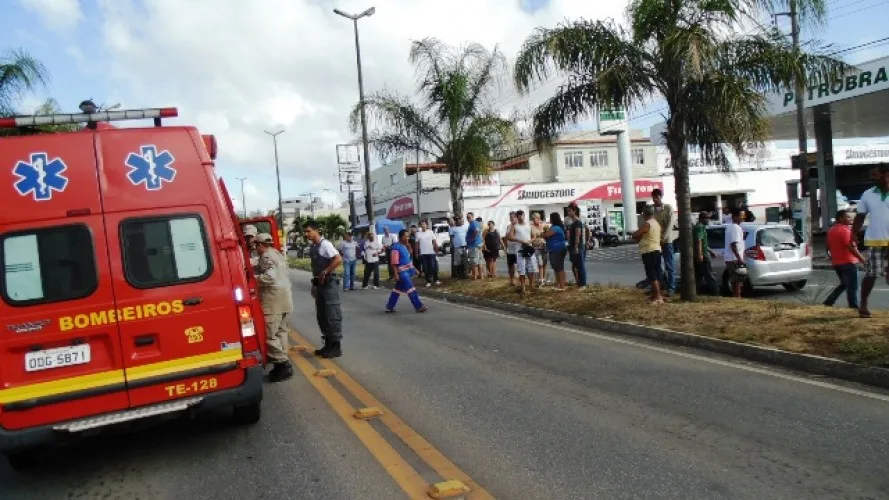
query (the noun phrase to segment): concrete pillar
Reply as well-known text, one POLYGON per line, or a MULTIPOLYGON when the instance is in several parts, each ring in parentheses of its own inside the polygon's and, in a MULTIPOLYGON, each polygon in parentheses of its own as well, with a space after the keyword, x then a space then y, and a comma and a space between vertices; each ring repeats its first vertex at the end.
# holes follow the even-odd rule
POLYGON ((837 210, 835 166, 833 159, 832 136, 832 125, 829 105, 820 105, 814 108, 814 128, 817 152, 818 185, 821 191, 819 197, 821 212, 821 228, 825 230, 830 227, 830 221, 837 210))
POLYGON ((621 182, 625 235, 638 230, 638 225, 636 210, 636 202, 632 160, 631 156, 629 132, 625 123, 622 128, 617 134, 618 159, 621 182))

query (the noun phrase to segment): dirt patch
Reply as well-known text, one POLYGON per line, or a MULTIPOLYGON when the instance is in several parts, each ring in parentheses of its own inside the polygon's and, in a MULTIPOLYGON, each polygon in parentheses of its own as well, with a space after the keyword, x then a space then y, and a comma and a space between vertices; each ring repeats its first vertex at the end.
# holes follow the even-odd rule
POLYGON ((771 347, 791 352, 811 354, 864 364, 889 367, 889 312, 875 312, 872 319, 860 319, 856 311, 841 307, 831 308, 763 300, 703 297, 691 304, 674 299, 660 305, 650 305, 643 291, 616 285, 593 285, 583 291, 576 289, 558 292, 551 287, 540 289, 523 298, 505 279, 487 279, 482 281, 450 280, 444 283, 444 291, 598 318, 658 327, 738 342, 771 347))

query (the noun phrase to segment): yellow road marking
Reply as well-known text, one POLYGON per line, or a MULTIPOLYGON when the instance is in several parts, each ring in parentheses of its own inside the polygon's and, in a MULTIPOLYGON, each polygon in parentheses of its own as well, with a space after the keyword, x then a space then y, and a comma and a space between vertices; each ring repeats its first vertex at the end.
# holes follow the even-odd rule
MULTIPOLYGON (((383 414, 376 418, 383 423, 439 475, 445 480, 458 480, 470 488, 470 492, 465 498, 473 500, 485 500, 495 498, 434 447, 364 388, 331 360, 319 358, 321 365, 327 368, 337 370, 336 379, 357 399, 366 406, 378 408, 383 414)), ((295 330, 291 329, 291 334, 299 344, 312 345, 295 330)))
POLYGON ((291 353, 290 357, 305 377, 316 389, 351 430, 362 442, 370 452, 409 497, 415 499, 427 498, 428 484, 418 472, 399 455, 391 445, 367 421, 354 419, 353 415, 355 410, 341 394, 326 379, 315 376, 315 369, 302 353, 291 353))

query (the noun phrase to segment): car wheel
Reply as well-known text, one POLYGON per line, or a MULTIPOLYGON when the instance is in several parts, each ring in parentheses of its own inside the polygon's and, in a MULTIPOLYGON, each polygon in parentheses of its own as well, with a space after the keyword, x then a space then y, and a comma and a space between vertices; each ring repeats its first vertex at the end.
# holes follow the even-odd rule
POLYGON ((261 417, 261 402, 257 402, 252 404, 234 407, 233 412, 233 420, 236 425, 251 425, 257 423, 261 417))
POLYGON ((6 457, 9 464, 12 469, 20 473, 30 471, 36 469, 42 462, 44 457, 39 450, 31 449, 8 453, 6 457))
POLYGON ((793 282, 781 284, 786 290, 795 292, 803 289, 807 283, 807 280, 801 280, 793 282))

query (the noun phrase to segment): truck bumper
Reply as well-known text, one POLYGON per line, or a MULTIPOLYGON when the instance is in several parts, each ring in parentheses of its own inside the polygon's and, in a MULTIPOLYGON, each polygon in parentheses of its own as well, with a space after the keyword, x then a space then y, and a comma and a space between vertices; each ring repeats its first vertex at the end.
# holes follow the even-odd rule
POLYGON ((55 423, 33 428, 11 431, 0 428, 0 452, 9 453, 72 440, 84 432, 142 421, 191 413, 197 413, 227 407, 245 406, 261 402, 263 397, 264 368, 260 364, 246 369, 244 382, 240 386, 192 398, 188 398, 101 415, 97 415, 73 421, 55 423))

